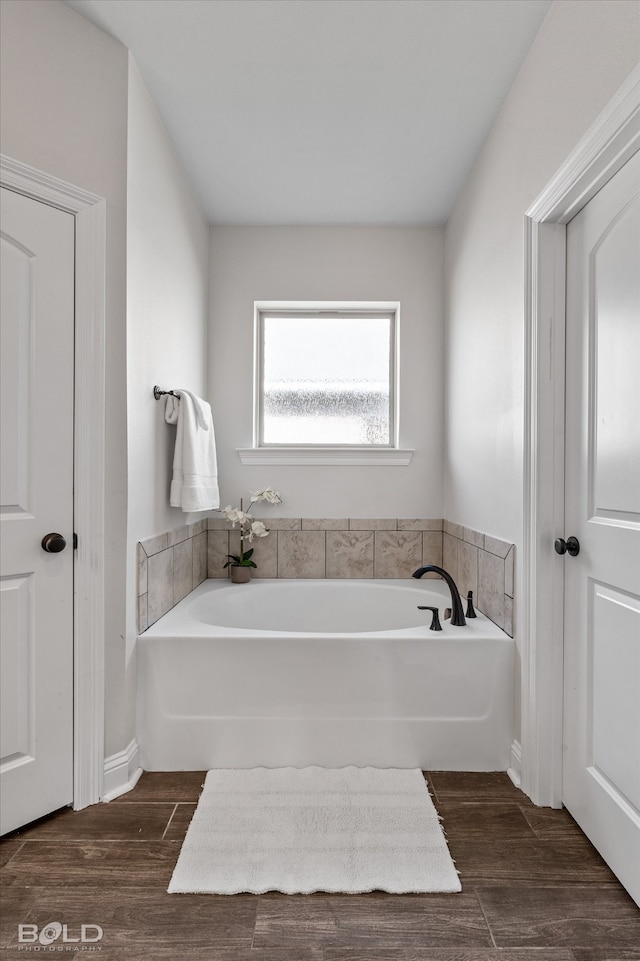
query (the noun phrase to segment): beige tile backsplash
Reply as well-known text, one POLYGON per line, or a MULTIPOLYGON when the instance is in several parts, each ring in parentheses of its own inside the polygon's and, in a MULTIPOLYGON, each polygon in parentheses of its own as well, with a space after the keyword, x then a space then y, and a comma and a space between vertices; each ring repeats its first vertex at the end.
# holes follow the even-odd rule
POLYGON ((209 533, 207 519, 204 518, 190 525, 184 525, 172 531, 155 536, 138 543, 137 552, 138 630, 140 634, 207 578, 208 561, 207 554, 209 533))
POLYGON ((372 578, 374 574, 374 533, 370 531, 357 531, 328 529, 326 533, 326 578, 372 578))
MULTIPOLYGON (((402 578, 410 576, 417 567, 429 564, 440 565, 451 573, 465 602, 468 591, 473 590, 474 605, 508 633, 512 635, 514 567, 514 545, 440 518, 388 518, 350 519, 268 518, 270 536, 254 542, 255 577, 312 578, 402 578)), ((207 578, 226 578, 229 571, 223 567, 228 555, 239 551, 239 536, 222 517, 214 516, 145 540, 138 545, 138 624, 141 633, 207 578)))
MULTIPOLYGON (((418 531, 406 531, 376 530, 374 534, 374 577, 381 578, 410 577, 415 570, 422 565, 423 559, 422 541, 423 537, 422 533, 418 531)), ((438 564, 438 559, 433 561, 438 564)))
POLYGON ((297 530, 287 531, 281 530, 276 532, 277 540, 278 577, 289 578, 324 578, 326 574, 326 535, 324 531, 297 530))
POLYGON ((514 568, 515 546, 503 540, 445 521, 443 537, 443 567, 450 572, 457 584, 466 610, 466 597, 469 590, 473 590, 474 606, 492 620, 509 635, 513 637, 514 568))

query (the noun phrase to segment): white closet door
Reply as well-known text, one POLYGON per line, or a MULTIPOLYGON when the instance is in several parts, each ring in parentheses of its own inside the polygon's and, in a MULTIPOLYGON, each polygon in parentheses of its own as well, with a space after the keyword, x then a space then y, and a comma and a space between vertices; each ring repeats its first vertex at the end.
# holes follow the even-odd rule
MULTIPOLYGON (((0 760, 1 830, 3 834, 73 801, 73 424, 74 330, 74 216, 3 188, 1 192, 1 431, 0 522, 1 545, 0 576, 1 637, 0 760), (47 534, 57 534, 67 543, 63 550, 47 552, 41 544, 47 534)), ((61 548, 63 540, 53 537, 48 542, 49 548, 61 548)))
POLYGON ((578 556, 565 555, 564 803, 631 895, 640 903, 640 154, 636 154, 569 224, 567 234, 567 324, 565 537, 576 536, 581 547, 578 556))

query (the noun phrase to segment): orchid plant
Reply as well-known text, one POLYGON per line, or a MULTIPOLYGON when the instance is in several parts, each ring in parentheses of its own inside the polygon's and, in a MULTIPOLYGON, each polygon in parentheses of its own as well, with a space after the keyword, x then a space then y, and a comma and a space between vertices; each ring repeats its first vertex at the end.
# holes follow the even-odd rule
MULTIPOLYGON (((240 541, 240 551, 238 555, 227 554, 228 559, 223 568, 231 566, 256 568, 257 566, 252 559, 254 548, 245 549, 245 543, 250 543, 256 538, 262 538, 268 536, 269 530, 262 521, 254 519, 251 513, 243 511, 243 499, 240 498, 240 508, 233 508, 230 504, 220 512, 231 524, 233 528, 239 525, 240 541)), ((250 493, 250 503, 266 502, 274 505, 283 503, 279 493, 267 486, 264 490, 250 493)))

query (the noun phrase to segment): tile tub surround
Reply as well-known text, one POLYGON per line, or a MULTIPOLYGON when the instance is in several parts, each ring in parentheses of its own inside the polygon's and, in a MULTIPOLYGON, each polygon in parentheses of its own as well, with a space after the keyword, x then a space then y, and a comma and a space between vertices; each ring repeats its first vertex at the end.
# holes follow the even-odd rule
MULTIPOLYGON (((264 518, 271 534, 266 538, 254 541, 254 559, 258 567, 253 572, 253 577, 286 578, 396 578, 410 576, 417 567, 427 564, 442 565, 443 519, 390 519, 264 518)), ((227 554, 236 552, 239 545, 238 533, 222 518, 209 518, 208 573, 209 578, 227 577, 227 571, 223 567, 227 554)))
MULTIPOLYGON (((253 542, 256 567, 251 574, 257 578, 408 578, 418 567, 430 564, 442 566, 452 574, 464 599, 469 589, 473 591, 475 606, 512 637, 514 545, 440 518, 265 518, 270 534, 253 542)), ((228 571, 224 566, 228 554, 239 552, 239 533, 221 516, 212 516, 145 540, 138 545, 138 620, 140 634, 207 578, 228 578, 228 571)))
POLYGON ((144 540, 137 545, 137 558, 138 632, 144 631, 207 578, 207 517, 196 522, 144 540))
POLYGON ((514 573, 515 545, 497 538, 445 520, 443 528, 443 567, 451 573, 464 600, 469 590, 473 591, 474 605, 509 635, 513 636, 514 573))

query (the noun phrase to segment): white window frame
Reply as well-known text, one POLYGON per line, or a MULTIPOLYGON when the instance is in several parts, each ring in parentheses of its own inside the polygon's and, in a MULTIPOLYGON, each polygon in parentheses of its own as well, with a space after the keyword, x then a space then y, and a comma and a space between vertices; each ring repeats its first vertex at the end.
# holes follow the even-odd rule
POLYGON ((398 442, 400 434, 399 413, 399 394, 400 390, 399 355, 400 302, 355 302, 261 301, 254 303, 254 382, 253 447, 237 450, 242 463, 248 465, 375 465, 406 466, 410 461, 414 451, 400 448, 398 442), (387 445, 295 445, 262 444, 261 439, 262 403, 263 316, 276 313, 280 314, 341 316, 378 315, 391 318, 392 328, 390 367, 391 390, 390 409, 391 444, 387 445))

